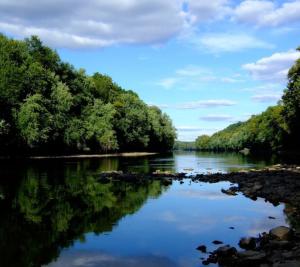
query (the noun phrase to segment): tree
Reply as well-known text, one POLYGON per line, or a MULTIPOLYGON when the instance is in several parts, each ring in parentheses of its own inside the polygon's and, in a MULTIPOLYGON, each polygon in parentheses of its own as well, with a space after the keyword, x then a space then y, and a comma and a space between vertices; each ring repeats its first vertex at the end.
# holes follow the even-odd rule
MULTIPOLYGON (((300 133, 300 57, 291 68, 288 74, 288 84, 286 89, 282 98, 283 105, 284 107, 282 113, 287 125, 288 135, 286 136, 285 143, 289 149, 294 149, 296 150, 300 148, 300 137, 299 139, 300 133)), ((296 50, 300 51, 300 47, 296 50)))
POLYGON ((84 127, 86 130, 86 139, 88 144, 100 146, 104 151, 113 150, 118 148, 115 132, 113 129, 113 124, 112 124, 115 113, 116 112, 112 104, 105 104, 100 100, 96 99, 93 105, 87 106, 83 112, 84 119, 84 127))
POLYGON ((36 94, 27 98, 21 106, 19 111, 17 114, 17 126, 20 132, 21 136, 29 147, 33 147, 38 146, 44 144, 48 141, 51 128, 52 116, 48 111, 45 105, 42 95, 36 94))
POLYGON ((114 127, 116 131, 119 145, 122 150, 139 150, 147 148, 149 141, 149 133, 150 127, 148 117, 147 106, 134 94, 129 92, 119 95, 117 99, 115 100, 114 105, 117 111, 114 123, 114 127))

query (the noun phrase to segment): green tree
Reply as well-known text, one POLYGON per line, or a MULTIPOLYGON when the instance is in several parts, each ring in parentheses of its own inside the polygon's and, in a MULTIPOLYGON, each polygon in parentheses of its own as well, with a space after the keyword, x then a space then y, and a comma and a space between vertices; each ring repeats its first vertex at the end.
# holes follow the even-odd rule
POLYGON ((17 114, 17 122, 18 128, 22 137, 26 143, 30 147, 38 146, 39 145, 44 144, 48 141, 51 128, 52 116, 48 111, 43 100, 43 96, 39 94, 35 94, 27 98, 21 106, 19 111, 17 114))

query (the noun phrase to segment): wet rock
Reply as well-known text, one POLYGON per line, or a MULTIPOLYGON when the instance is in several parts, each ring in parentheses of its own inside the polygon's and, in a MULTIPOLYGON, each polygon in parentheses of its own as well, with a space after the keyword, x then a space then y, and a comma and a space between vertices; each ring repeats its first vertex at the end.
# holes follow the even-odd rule
POLYGON ((281 226, 274 228, 269 231, 270 235, 277 239, 282 240, 288 240, 292 237, 293 233, 293 231, 288 227, 284 226, 281 226))
POLYGON ((237 251, 235 247, 232 247, 228 245, 224 246, 222 246, 218 248, 215 252, 215 254, 219 257, 230 257, 237 254, 237 251))
POLYGON ((212 243, 216 245, 223 244, 223 242, 218 240, 214 240, 212 243))
POLYGON ((280 240, 269 240, 269 244, 268 242, 270 248, 273 249, 288 249, 292 248, 292 243, 288 241, 280 240))
POLYGON ((238 256, 242 258, 248 258, 261 259, 265 257, 266 257, 266 253, 258 251, 250 250, 246 250, 248 251, 243 251, 238 253, 238 256))
POLYGON ((197 247, 197 251, 198 250, 203 253, 206 253, 207 251, 207 249, 205 245, 201 245, 197 247))
POLYGON ((228 190, 222 189, 221 188, 221 192, 228 195, 232 196, 236 196, 238 194, 236 192, 231 189, 226 189, 228 190))
POLYGON ((247 237, 249 238, 244 238, 240 239, 239 244, 240 247, 244 249, 250 250, 251 249, 255 249, 256 247, 256 239, 252 237, 247 237))

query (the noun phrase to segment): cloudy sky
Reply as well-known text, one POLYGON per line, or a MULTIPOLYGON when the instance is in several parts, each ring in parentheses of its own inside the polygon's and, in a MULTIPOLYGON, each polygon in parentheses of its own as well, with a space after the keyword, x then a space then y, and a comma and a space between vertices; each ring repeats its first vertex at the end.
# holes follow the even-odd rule
POLYGON ((48 45, 56 49, 62 58, 79 68, 85 68, 88 74, 98 71, 109 75, 124 88, 135 90, 146 103, 159 106, 171 116, 178 131, 179 140, 192 140, 200 134, 210 134, 234 122, 247 119, 251 114, 256 114, 264 110, 267 106, 275 104, 281 96, 286 83, 286 72, 300 54, 294 50, 300 45, 300 0, 280 1, 272 0, 247 0, 243 1, 231 0, 108 0, 0 0, 0 31, 12 37, 21 38, 34 34, 39 36, 48 45))

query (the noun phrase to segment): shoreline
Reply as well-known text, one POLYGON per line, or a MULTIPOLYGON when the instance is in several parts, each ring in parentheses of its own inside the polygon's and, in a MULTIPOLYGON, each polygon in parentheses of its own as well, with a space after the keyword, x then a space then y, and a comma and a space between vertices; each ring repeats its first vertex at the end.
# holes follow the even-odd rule
POLYGON ((121 153, 117 153, 99 154, 80 154, 62 155, 58 155, 38 156, 30 156, 16 157, 6 156, 0 157, 0 161, 2 159, 80 159, 97 158, 116 157, 135 157, 150 156, 160 154, 157 152, 125 152, 121 153))
POLYGON ((107 183, 122 180, 129 182, 140 182, 151 179, 160 180, 162 184, 166 186, 171 185, 173 181, 179 181, 183 183, 184 178, 193 182, 217 183, 223 181, 227 181, 231 183, 230 187, 226 189, 222 189, 221 192, 232 197, 240 193, 254 201, 258 198, 262 198, 276 206, 280 204, 285 204, 285 213, 291 223, 289 227, 279 225, 268 232, 264 232, 254 237, 241 237, 239 244, 239 248, 226 245, 221 242, 219 247, 215 251, 206 252, 206 244, 201 244, 197 249, 202 253, 201 257, 203 265, 217 264, 224 267, 284 267, 300 267, 300 166, 292 165, 274 165, 274 166, 256 170, 243 171, 227 173, 199 174, 189 176, 185 173, 170 173, 157 171, 151 174, 144 175, 131 173, 124 173, 119 171, 102 173, 99 178, 99 182, 107 183))

